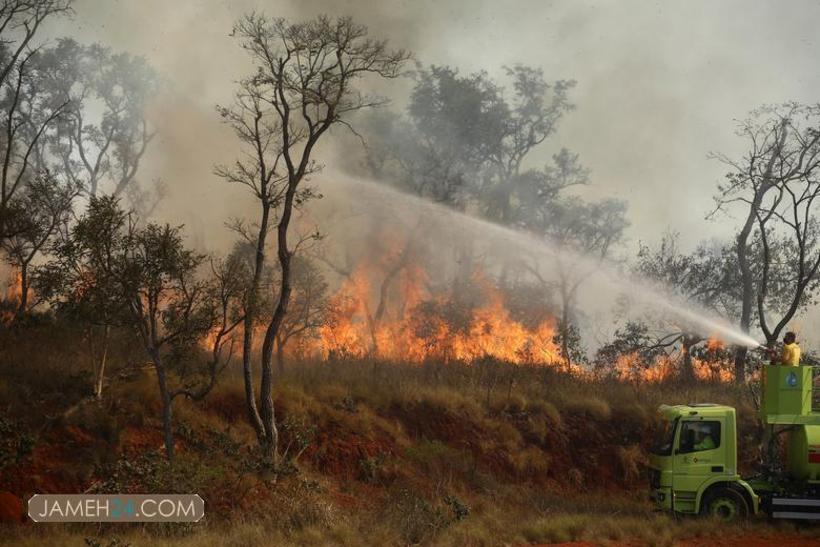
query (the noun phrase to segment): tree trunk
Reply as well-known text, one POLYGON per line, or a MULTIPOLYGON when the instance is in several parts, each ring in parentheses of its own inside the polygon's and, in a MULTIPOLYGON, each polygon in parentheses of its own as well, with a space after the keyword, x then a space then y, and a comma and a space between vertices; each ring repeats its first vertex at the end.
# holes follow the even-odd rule
MULTIPOLYGON (((752 232, 753 227, 758 218, 758 213, 765 196, 773 186, 771 180, 775 159, 782 149, 787 135, 787 119, 781 123, 781 133, 779 141, 769 160, 760 185, 756 190, 750 206, 748 214, 743 226, 736 239, 737 243, 736 251, 741 272, 742 294, 740 325, 741 330, 746 334, 750 332, 754 294, 754 283, 748 257, 748 240, 752 232)), ((745 373, 748 348, 740 345, 736 350, 734 363, 736 383, 741 384, 745 382, 745 373)))
MULTIPOLYGON (((736 249, 741 275, 742 289, 741 306, 740 329, 746 334, 750 333, 752 305, 754 294, 754 288, 751 270, 748 260, 748 242, 757 209, 762 201, 762 195, 758 193, 755 197, 756 206, 753 202, 746 222, 737 237, 736 249)), ((746 346, 738 346, 735 353, 734 365, 736 383, 741 384, 745 381, 745 374, 747 351, 746 346)))
POLYGON ((280 219, 277 229, 277 250, 280 266, 280 287, 279 298, 272 318, 266 331, 262 351, 262 376, 260 390, 262 423, 265 434, 265 441, 263 445, 263 452, 266 457, 271 459, 275 467, 278 463, 278 431, 275 420, 275 412, 272 394, 272 385, 273 375, 272 370, 273 346, 287 311, 291 294, 291 261, 292 255, 289 249, 287 240, 289 224, 291 218, 294 200, 298 184, 300 178, 291 178, 288 183, 280 219))
MULTIPOLYGON (((745 382, 745 372, 748 349, 744 346, 738 346, 735 353, 734 364, 736 383, 741 384, 745 382)), ((741 329, 744 333, 748 333, 748 326, 743 326, 741 323, 741 329)))
POLYGON ((562 315, 561 326, 559 331, 561 335, 561 351, 564 362, 568 370, 571 368, 571 360, 569 344, 569 325, 566 311, 562 315))
MULTIPOLYGON (((559 327, 559 331, 561 336, 561 354, 568 371, 571 367, 571 359, 569 343, 570 325, 570 312, 572 297, 566 286, 561 287, 562 307, 562 311, 561 323, 559 327)), ((566 283, 562 274, 562 285, 566 283)))
POLYGON ((18 316, 23 316, 26 312, 28 305, 29 280, 28 277, 28 264, 24 261, 20 266, 20 281, 21 291, 19 307, 17 312, 18 316))
POLYGON ((371 312, 367 300, 362 300, 362 306, 371 339, 371 343, 370 356, 375 358, 378 357, 378 347, 377 324, 371 312))
POLYGON ((161 398, 162 408, 163 432, 166 455, 169 460, 173 460, 174 454, 174 445, 172 423, 172 398, 167 384, 167 380, 163 363, 158 349, 152 349, 150 353, 155 366, 161 398))
POLYGON ((265 431, 262 418, 257 406, 253 378, 252 356, 254 327, 257 314, 257 302, 260 282, 264 269, 264 262, 265 258, 264 251, 268 228, 270 205, 263 203, 263 209, 257 241, 254 272, 248 297, 248 301, 243 324, 243 377, 245 390, 246 406, 249 421, 253 428, 259 442, 265 444, 265 431))
POLYGON ((682 364, 680 372, 681 379, 686 382, 692 382, 695 376, 691 352, 692 347, 697 341, 685 335, 681 339, 682 364))
MULTIPOLYGON (((262 356, 262 374, 260 390, 262 423, 264 430, 264 439, 262 445, 263 455, 271 461, 275 467, 278 463, 278 430, 276 424, 272 392, 273 375, 272 370, 272 364, 273 336, 266 336, 263 343, 262 356)), ((270 333, 273 322, 269 326, 268 332, 270 333)))
POLYGON ((276 344, 276 359, 278 371, 280 377, 284 374, 285 368, 285 362, 284 349, 285 341, 281 339, 277 339, 276 344))
POLYGON ((103 387, 105 369, 109 344, 109 334, 110 326, 105 324, 103 336, 103 346, 99 366, 97 367, 95 381, 94 394, 96 399, 101 399, 103 387))

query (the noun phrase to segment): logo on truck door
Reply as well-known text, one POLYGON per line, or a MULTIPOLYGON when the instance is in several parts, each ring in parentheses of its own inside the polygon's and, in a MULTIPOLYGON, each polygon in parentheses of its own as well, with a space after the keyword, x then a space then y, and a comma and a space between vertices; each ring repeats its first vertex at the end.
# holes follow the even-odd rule
POLYGON ((798 383, 797 375, 793 372, 789 372, 787 376, 786 377, 786 384, 790 387, 796 387, 798 383))

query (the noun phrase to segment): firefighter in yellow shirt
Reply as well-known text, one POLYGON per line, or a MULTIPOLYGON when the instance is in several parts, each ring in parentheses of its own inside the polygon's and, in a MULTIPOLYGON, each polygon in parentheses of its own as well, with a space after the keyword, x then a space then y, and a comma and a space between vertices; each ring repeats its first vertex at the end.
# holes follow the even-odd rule
POLYGON ((797 366, 800 364, 801 350, 796 340, 796 334, 793 332, 787 332, 784 337, 783 342, 784 343, 780 360, 780 364, 784 366, 797 366))
POLYGON ((801 350, 796 341, 796 334, 793 332, 787 332, 784 337, 782 350, 779 356, 774 348, 765 348, 764 350, 771 358, 771 365, 794 366, 800 366, 801 350))

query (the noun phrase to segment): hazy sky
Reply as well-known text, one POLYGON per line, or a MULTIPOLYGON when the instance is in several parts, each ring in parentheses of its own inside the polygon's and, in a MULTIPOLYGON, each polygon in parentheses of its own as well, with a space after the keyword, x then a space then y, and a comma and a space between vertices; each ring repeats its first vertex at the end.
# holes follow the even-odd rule
POLYGON ((543 68, 548 79, 575 79, 578 83, 572 97, 578 108, 565 119, 556 138, 540 152, 537 162, 545 161, 555 146, 566 146, 578 152, 592 172, 593 186, 587 194, 622 197, 630 202, 632 246, 640 239, 651 240, 668 227, 680 231, 687 242, 731 231, 730 222, 705 222, 715 185, 726 169, 706 155, 711 150, 739 154, 745 145, 733 134, 733 121, 760 104, 792 100, 817 102, 820 85, 816 31, 820 18, 820 1, 726 1, 513 1, 421 0, 256 2, 249 0, 77 0, 75 18, 52 29, 55 35, 69 34, 146 56, 168 81, 169 88, 152 110, 152 117, 161 133, 151 153, 144 177, 160 176, 170 185, 172 202, 164 212, 195 227, 210 222, 222 223, 222 218, 204 219, 198 207, 209 207, 217 216, 227 212, 224 184, 211 174, 214 161, 229 161, 233 153, 231 136, 219 125, 213 104, 229 102, 233 82, 247 70, 245 57, 229 34, 233 20, 252 8, 274 16, 301 18, 323 13, 353 15, 377 36, 389 38, 394 45, 412 50, 421 63, 449 64, 466 72, 483 69, 497 75, 503 65, 520 62, 543 68))
MULTIPOLYGON (((194 244, 207 250, 223 250, 235 237, 222 225, 229 216, 250 214, 245 193, 213 176, 214 164, 236 158, 236 144, 230 132, 220 124, 213 106, 230 102, 235 82, 249 71, 248 60, 229 34, 234 20, 251 10, 298 20, 322 13, 350 15, 370 28, 371 34, 413 52, 420 63, 452 65, 464 72, 483 70, 500 77, 504 65, 522 63, 542 68, 548 80, 576 79, 572 99, 578 108, 564 119, 556 137, 533 156, 533 165, 543 164, 558 147, 565 146, 578 153, 591 172, 593 185, 583 192, 588 197, 616 196, 630 202, 629 244, 623 252, 634 256, 638 241, 656 242, 665 230, 679 230, 687 247, 706 237, 729 237, 736 229, 736 219, 703 220, 712 207, 713 191, 727 169, 706 155, 712 150, 739 156, 747 145, 734 135, 734 121, 760 105, 794 100, 811 104, 820 100, 819 44, 815 37, 820 21, 820 1, 611 0, 607 1, 555 0, 494 1, 482 0, 305 0, 299 1, 207 0, 76 0, 76 17, 51 24, 51 36, 71 35, 84 42, 99 42, 146 57, 168 84, 152 105, 148 117, 159 131, 139 174, 143 181, 162 177, 171 193, 158 212, 160 219, 185 224, 194 244)), ((316 183, 332 185, 334 145, 325 141, 317 155, 329 165, 316 183)), ((403 79, 380 90, 397 98, 392 108, 402 109, 411 82, 403 79)), ((820 312, 816 309, 789 325, 810 339, 820 312)))

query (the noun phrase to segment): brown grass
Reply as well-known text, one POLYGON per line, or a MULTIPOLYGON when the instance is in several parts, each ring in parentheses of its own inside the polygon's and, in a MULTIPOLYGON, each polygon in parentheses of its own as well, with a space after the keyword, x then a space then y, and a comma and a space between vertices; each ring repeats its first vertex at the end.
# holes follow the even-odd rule
MULTIPOLYGON (((742 438, 754 439, 756 433, 748 390, 720 384, 702 383, 685 385, 672 382, 645 387, 622 383, 583 380, 548 369, 514 369, 499 362, 480 367, 431 363, 422 366, 377 362, 289 363, 284 375, 276 377, 276 408, 282 431, 282 449, 293 455, 304 438, 308 445, 288 474, 273 473, 258 460, 253 432, 246 422, 241 377, 236 363, 202 404, 180 399, 174 404, 179 458, 170 464, 161 457, 159 410, 154 376, 133 370, 144 361, 133 345, 118 346, 113 353, 108 386, 103 401, 88 401, 88 362, 80 335, 67 326, 46 325, 0 333, 0 415, 20 423, 36 440, 35 452, 21 465, 0 469, 0 481, 22 498, 53 485, 100 491, 198 491, 208 502, 208 521, 195 526, 28 526, 0 529, 0 543, 27 545, 94 545, 182 545, 400 545, 404 544, 469 545, 525 544, 531 542, 632 540, 641 544, 670 545, 678 538, 709 534, 714 525, 698 520, 675 521, 653 513, 644 499, 643 469, 655 411, 660 403, 713 402, 738 406, 742 438), (488 367, 493 367, 493 385, 488 384, 488 367)), ((782 532, 757 522, 749 525, 754 533, 782 532)))

